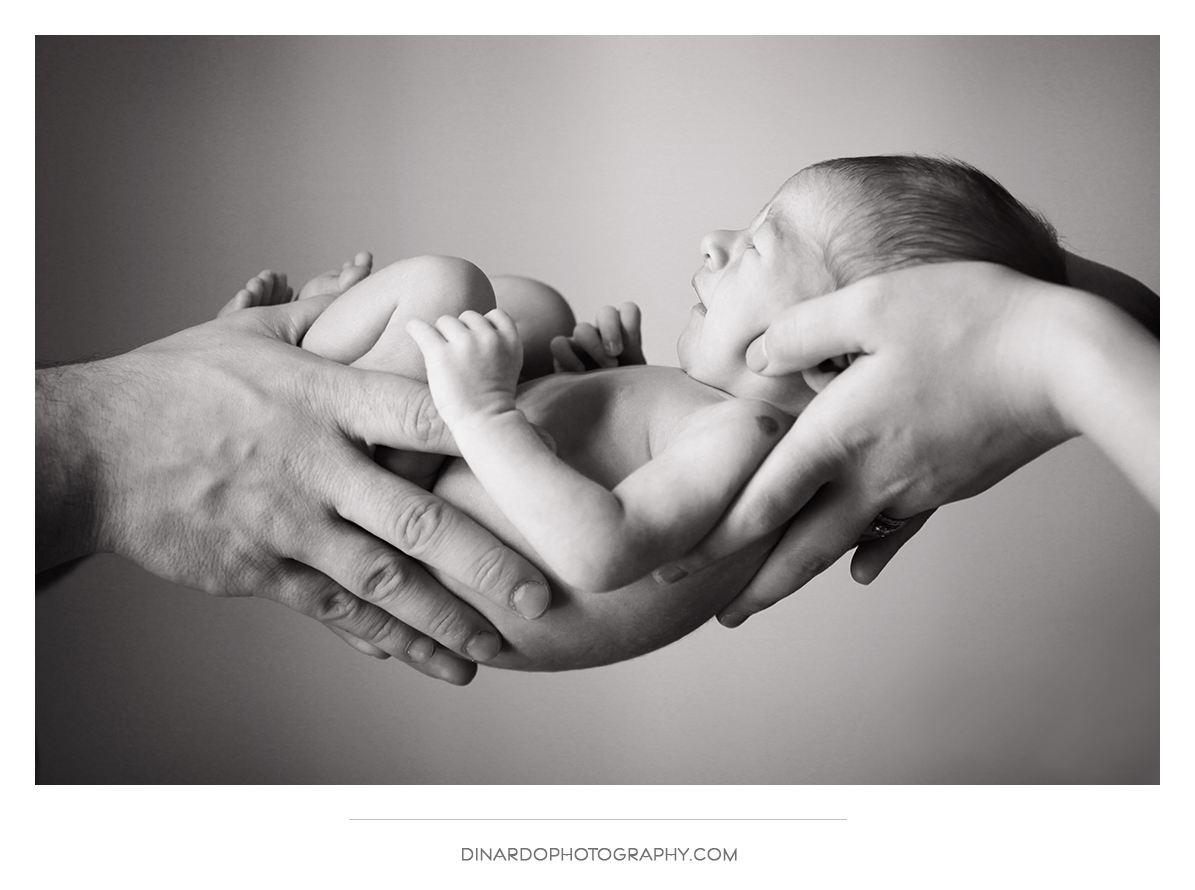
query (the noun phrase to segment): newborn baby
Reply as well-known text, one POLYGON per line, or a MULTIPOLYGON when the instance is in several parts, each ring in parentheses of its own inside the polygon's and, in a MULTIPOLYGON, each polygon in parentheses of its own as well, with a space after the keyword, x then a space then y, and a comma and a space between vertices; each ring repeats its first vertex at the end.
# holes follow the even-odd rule
MULTIPOLYGON (((695 629, 734 597, 752 577, 781 531, 693 576, 664 585, 650 571, 685 554, 706 535, 815 392, 801 376, 770 378, 754 375, 744 363, 747 347, 783 309, 868 275, 916 263, 965 259, 998 262, 1047 280, 1065 282, 1064 258, 1051 228, 985 175, 956 162, 910 157, 879 157, 823 162, 792 176, 745 230, 712 232, 702 242, 703 264, 692 280, 699 299, 678 342, 680 369, 636 365, 546 376, 515 385, 531 366, 543 367, 552 335, 567 332, 571 316, 555 291, 524 279, 489 279, 474 266, 454 258, 424 257, 402 261, 352 286, 313 324, 302 346, 336 360, 428 380, 438 410, 453 434, 465 460, 394 454, 382 457, 387 466, 426 483, 538 565, 553 584, 552 607, 536 622, 525 622, 443 576, 441 582, 490 618, 507 641, 494 666, 532 670, 557 670, 606 664, 659 648, 695 629)), ((605 310, 602 334, 634 344, 638 333, 633 322, 615 333, 605 310)), ((606 364, 596 338, 577 337, 575 345, 606 364)), ((829 382, 834 367, 806 375, 817 389, 829 382)))

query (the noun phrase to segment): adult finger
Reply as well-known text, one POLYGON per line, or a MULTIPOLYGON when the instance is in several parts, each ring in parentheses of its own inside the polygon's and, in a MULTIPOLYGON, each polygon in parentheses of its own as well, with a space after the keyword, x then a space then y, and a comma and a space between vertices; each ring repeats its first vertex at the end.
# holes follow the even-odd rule
POLYGON ((433 649, 413 637, 409 629, 421 632, 437 642, 474 661, 485 662, 497 655, 501 645, 500 635, 484 617, 433 580, 421 566, 377 539, 348 524, 333 524, 313 537, 298 555, 303 562, 317 569, 366 602, 378 607, 401 622, 401 626, 389 625, 382 632, 360 637, 394 656, 397 648, 413 660, 421 661, 420 654, 431 655, 433 649))
POLYGON ((656 572, 658 580, 677 579, 696 572, 737 551, 783 525, 809 502, 823 485, 834 478, 842 460, 842 446, 822 423, 802 417, 767 457, 711 533, 691 553, 656 572))
POLYGON ((325 625, 336 635, 357 651, 363 654, 382 660, 389 659, 391 656, 378 647, 357 638, 337 626, 331 625, 325 625))
POLYGON ((612 306, 603 306, 598 311, 596 318, 596 325, 605 353, 610 356, 618 356, 622 353, 624 346, 622 331, 622 322, 618 310, 612 306))
POLYGON ((724 626, 737 627, 752 615, 769 607, 799 589, 830 566, 855 545, 862 531, 868 527, 876 512, 852 491, 830 483, 821 489, 796 517, 761 569, 743 591, 719 612, 718 619, 724 626))
POLYGON ((767 330, 748 347, 746 362, 754 372, 766 376, 778 376, 817 366, 824 361, 841 355, 864 352, 863 319, 860 309, 870 291, 858 289, 866 280, 842 290, 801 302, 785 310, 770 324, 767 330))
POLYGON ((272 589, 259 592, 307 616, 380 649, 427 675, 458 685, 467 684, 477 672, 475 664, 435 645, 423 635, 408 627, 381 609, 360 599, 328 577, 308 566, 292 561, 277 572, 272 589))
MULTIPOLYGON (((391 373, 352 368, 329 362, 319 368, 323 385, 308 387, 313 400, 319 392, 329 393, 323 406, 345 433, 362 439, 369 444, 398 449, 459 456, 459 451, 448 428, 436 408, 427 384, 391 373)), ((429 326, 425 326, 428 339, 440 336, 429 326)))
POLYGON ((874 581, 902 546, 916 534, 934 512, 929 510, 909 518, 903 526, 885 537, 861 543, 856 549, 851 565, 851 575, 857 583, 866 585, 874 581))
POLYGON ((485 597, 528 618, 537 618, 547 609, 550 598, 549 588, 542 574, 523 557, 503 545, 491 534, 449 504, 407 481, 387 472, 362 456, 359 471, 335 498, 335 506, 342 517, 419 561, 440 570, 485 597))

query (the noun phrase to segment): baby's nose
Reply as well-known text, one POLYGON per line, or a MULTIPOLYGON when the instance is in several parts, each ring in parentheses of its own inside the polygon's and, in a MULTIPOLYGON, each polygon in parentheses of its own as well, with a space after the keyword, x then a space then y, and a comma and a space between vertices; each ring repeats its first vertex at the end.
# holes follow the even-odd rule
POLYGON ((734 234, 728 230, 716 230, 707 234, 701 241, 701 250, 704 262, 707 267, 715 270, 721 268, 726 264, 729 254, 729 246, 734 234))

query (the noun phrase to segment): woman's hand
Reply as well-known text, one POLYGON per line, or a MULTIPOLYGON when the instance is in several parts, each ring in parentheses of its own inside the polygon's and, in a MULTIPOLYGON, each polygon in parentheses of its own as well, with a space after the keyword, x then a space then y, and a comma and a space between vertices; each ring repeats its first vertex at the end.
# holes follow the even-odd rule
POLYGON ((456 450, 423 385, 394 375, 343 367, 294 346, 332 296, 319 296, 283 305, 246 309, 104 361, 37 372, 37 534, 39 570, 97 550, 118 552, 164 578, 221 596, 266 596, 320 621, 361 651, 380 657, 393 656, 428 674, 462 685, 473 678, 475 663, 495 656, 502 642, 490 622, 436 583, 419 563, 431 565, 526 617, 537 617, 547 607, 548 589, 540 572, 462 514, 419 487, 376 466, 371 457, 375 445, 448 453, 456 450))
MULTIPOLYGON (((798 372, 840 355, 854 355, 851 365, 831 379, 764 463, 715 530, 679 568, 692 573, 796 517, 756 579, 719 615, 723 623, 734 626, 797 589, 856 545, 879 514, 909 522, 887 537, 860 545, 851 570, 858 581, 869 582, 937 506, 977 494, 1073 434, 1094 431, 1076 407, 1075 391, 1107 390, 1102 381, 1077 379, 1071 368, 1091 368, 1089 344, 1122 334, 1139 347, 1150 336, 1123 313, 1090 295, 1031 279, 1000 266, 972 263, 925 265, 878 276, 793 307, 750 347, 747 363, 760 374, 775 375, 798 372), (1100 335, 1087 336, 1094 324, 1100 335)), ((1123 362, 1138 369, 1138 394, 1117 401, 1148 404, 1148 342, 1144 359, 1123 362)), ((1136 424, 1149 429, 1148 411, 1136 424)), ((1156 378, 1153 434, 1156 442, 1156 378)))
POLYGON ((582 322, 575 327, 572 337, 555 336, 550 345, 556 372, 575 372, 646 363, 642 350, 641 335, 641 311, 635 303, 627 302, 618 307, 606 305, 599 310, 594 324, 582 322))

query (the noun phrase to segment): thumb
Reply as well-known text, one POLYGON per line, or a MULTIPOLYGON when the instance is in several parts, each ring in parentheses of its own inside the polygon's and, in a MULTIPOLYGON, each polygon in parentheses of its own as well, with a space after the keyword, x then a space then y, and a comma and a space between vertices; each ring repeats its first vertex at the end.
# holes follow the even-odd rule
POLYGON ((362 370, 328 362, 329 369, 334 369, 334 387, 330 392, 329 409, 339 426, 350 435, 361 439, 371 446, 385 446, 393 449, 459 456, 459 451, 449 430, 436 408, 427 384, 387 372, 362 370))
POLYGON ((835 292, 807 300, 788 308, 775 319, 764 333, 751 344, 747 353, 747 365, 753 372, 766 376, 778 376, 816 367, 823 361, 843 355, 864 352, 862 331, 864 319, 858 310, 862 297, 873 287, 865 280, 835 292))
POLYGON ((745 547, 787 523, 825 484, 836 476, 843 457, 839 438, 817 421, 805 422, 802 416, 771 452, 709 535, 692 551, 683 558, 657 571, 657 580, 670 581, 692 574, 745 547))
POLYGON ((269 307, 262 307, 251 313, 237 314, 247 321, 263 326, 271 336, 293 345, 298 345, 318 317, 336 298, 337 294, 327 294, 269 307))

